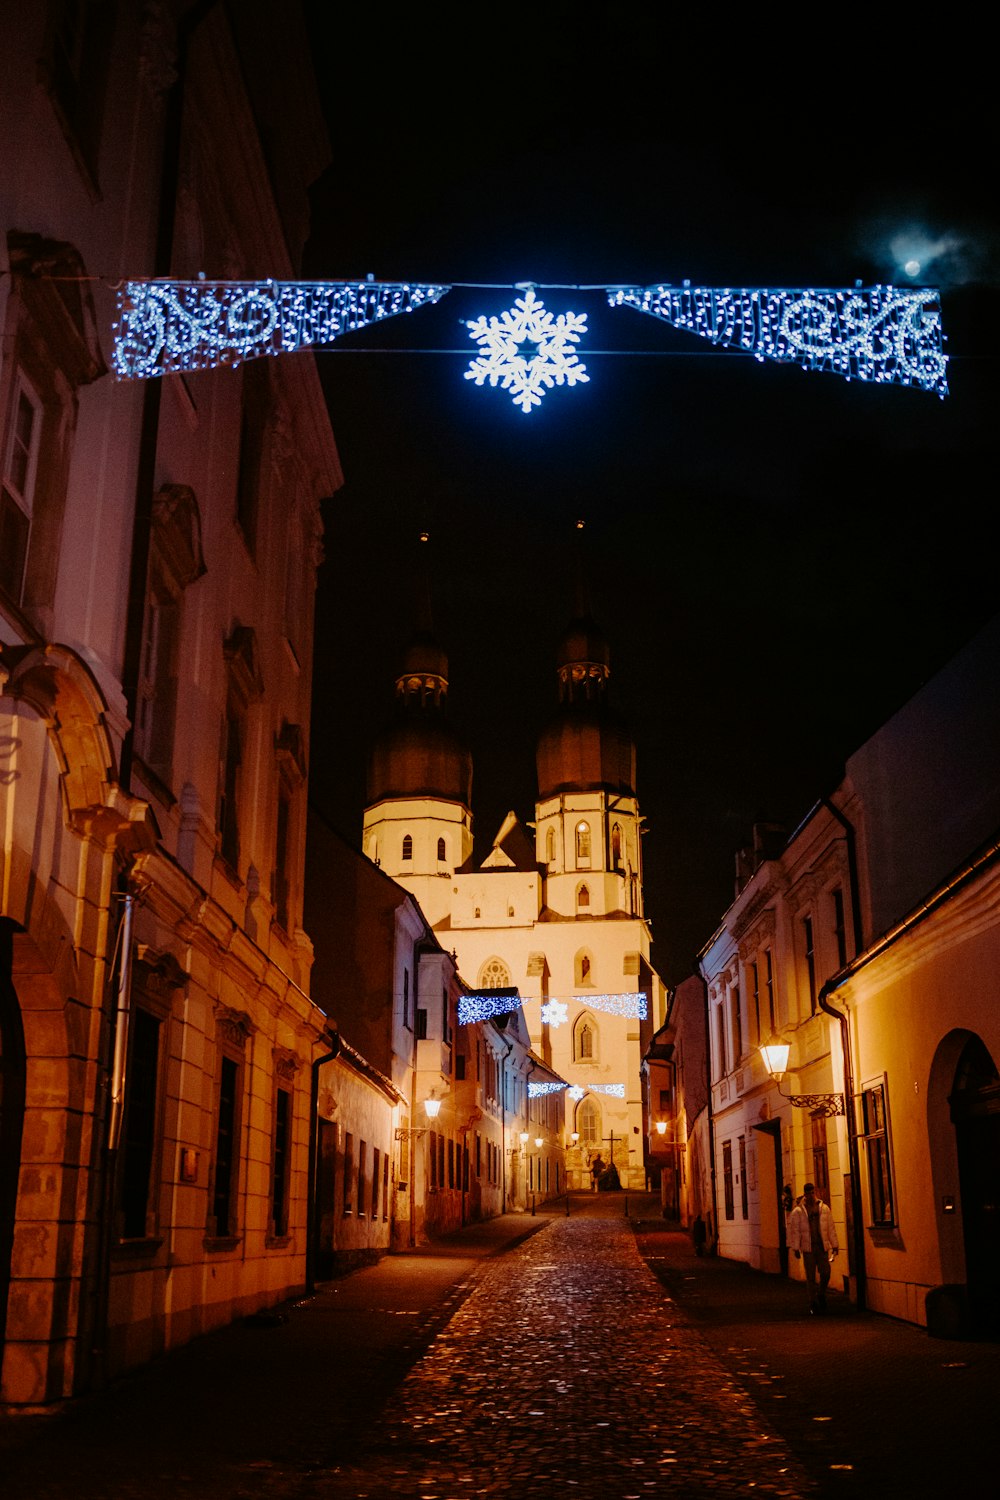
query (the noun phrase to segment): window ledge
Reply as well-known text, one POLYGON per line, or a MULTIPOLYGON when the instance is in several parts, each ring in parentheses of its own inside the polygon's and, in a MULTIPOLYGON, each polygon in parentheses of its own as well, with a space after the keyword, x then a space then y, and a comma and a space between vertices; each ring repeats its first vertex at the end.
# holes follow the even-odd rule
POLYGON ((288 1234, 284 1235, 269 1235, 265 1237, 265 1249, 283 1249, 288 1247, 292 1242, 292 1236, 288 1234))
POLYGON ((237 1249, 242 1242, 242 1236, 237 1235, 229 1236, 214 1236, 206 1235, 203 1240, 203 1248, 210 1252, 225 1252, 237 1249))

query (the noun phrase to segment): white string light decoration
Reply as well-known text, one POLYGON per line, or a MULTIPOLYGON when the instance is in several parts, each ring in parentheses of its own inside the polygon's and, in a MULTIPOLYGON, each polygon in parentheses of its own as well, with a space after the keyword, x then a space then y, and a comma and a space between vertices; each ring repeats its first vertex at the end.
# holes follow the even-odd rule
POLYGON ((568 1097, 576 1102, 582 1099, 587 1091, 607 1096, 621 1098, 625 1097, 625 1083, 589 1084, 586 1089, 578 1085, 568 1086, 564 1083, 550 1083, 528 1082, 528 1098, 540 1097, 565 1090, 568 1097))
POLYGON ((554 316, 535 295, 534 288, 528 285, 524 296, 516 299, 513 308, 504 311, 500 317, 481 317, 467 324, 470 335, 486 352, 473 359, 464 375, 478 386, 488 383, 512 392, 512 401, 526 413, 540 404, 546 391, 554 387, 590 381, 585 366, 581 364, 573 348, 586 330, 587 315, 568 312, 554 316))
POLYGON ((522 1001, 520 996, 494 992, 460 996, 457 1013, 458 1024, 466 1025, 489 1019, 494 1016, 505 1014, 521 1009, 522 1001))
POLYGON ((798 363, 806 370, 834 372, 848 379, 916 387, 945 397, 948 389, 938 293, 932 289, 899 290, 890 286, 836 290, 723 289, 694 287, 686 280, 680 285, 608 288, 609 306, 628 306, 722 346, 742 349, 758 359, 798 363))
POLYGON ((118 378, 141 378, 236 364, 265 355, 274 355, 331 343, 341 335, 437 301, 450 290, 449 286, 411 283, 343 282, 234 282, 130 281, 119 290, 113 365, 118 378))

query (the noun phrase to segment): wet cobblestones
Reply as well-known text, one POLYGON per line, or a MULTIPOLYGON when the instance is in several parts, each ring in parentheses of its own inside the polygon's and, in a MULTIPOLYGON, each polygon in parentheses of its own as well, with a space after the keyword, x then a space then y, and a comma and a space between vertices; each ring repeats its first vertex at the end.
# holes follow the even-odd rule
POLYGON ((480 1268, 473 1291, 412 1371, 346 1466, 302 1480, 301 1494, 317 1500, 372 1500, 392 1496, 423 1500, 460 1500, 473 1496, 539 1496, 556 1492, 589 1500, 638 1500, 643 1497, 815 1496, 816 1488, 748 1394, 723 1366, 642 1262, 627 1221, 583 1217, 553 1222, 519 1249, 480 1268))

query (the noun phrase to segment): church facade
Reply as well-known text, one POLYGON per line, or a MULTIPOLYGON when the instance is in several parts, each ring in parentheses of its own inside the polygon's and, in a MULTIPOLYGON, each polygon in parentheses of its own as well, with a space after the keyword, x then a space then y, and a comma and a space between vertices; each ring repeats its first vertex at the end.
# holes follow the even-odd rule
POLYGON ((641 1072, 642 1053, 663 1017, 664 988, 650 961, 650 930, 644 914, 641 842, 643 827, 636 791, 635 744, 609 701, 610 655, 607 641, 581 603, 557 651, 558 707, 536 744, 537 790, 533 822, 526 825, 510 811, 482 861, 473 857, 470 754, 447 720, 448 662, 429 628, 415 632, 396 682, 395 718, 373 747, 363 831, 363 852, 416 897, 442 946, 454 952, 469 990, 468 1013, 486 1016, 503 1003, 493 992, 516 989, 534 1051, 563 1081, 566 1178, 571 1188, 589 1187, 603 1171, 606 1186, 643 1187, 647 1169, 641 1072))

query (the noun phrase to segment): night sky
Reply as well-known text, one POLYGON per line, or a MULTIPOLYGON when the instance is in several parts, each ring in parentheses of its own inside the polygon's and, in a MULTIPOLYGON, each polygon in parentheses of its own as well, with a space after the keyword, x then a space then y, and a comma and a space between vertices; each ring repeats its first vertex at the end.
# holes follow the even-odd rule
POLYGON ((473 748, 476 857, 483 858, 506 811, 533 818, 535 740, 556 702, 555 647, 573 608, 572 552, 582 518, 593 608, 611 643, 613 695, 635 734, 654 960, 669 983, 683 978, 733 896, 734 854, 759 819, 794 825, 839 780, 845 758, 996 611, 996 496, 1000 229, 993 182, 997 127, 967 58, 959 75, 933 37, 885 43, 869 30, 847 50, 837 37, 780 51, 735 31, 662 26, 662 8, 595 9, 589 30, 560 5, 525 23, 487 8, 480 38, 433 14, 396 30, 315 5, 312 31, 335 160, 316 190, 307 275, 462 283, 436 306, 348 337, 318 358, 347 482, 325 509, 326 560, 320 572, 311 781, 314 802, 351 842, 360 842, 366 751, 391 709, 393 683, 413 618, 413 578, 429 561, 436 628, 451 661, 451 717, 473 748), (629 309, 611 311, 601 293, 550 289, 683 280, 706 286, 850 286, 855 280, 908 282, 898 263, 914 253, 925 261, 918 283, 941 286, 951 395, 866 386, 718 350, 629 309), (510 307, 514 282, 533 281, 549 310, 587 312, 589 330, 579 349, 591 382, 550 393, 532 414, 462 376, 475 350, 463 322, 510 307))

